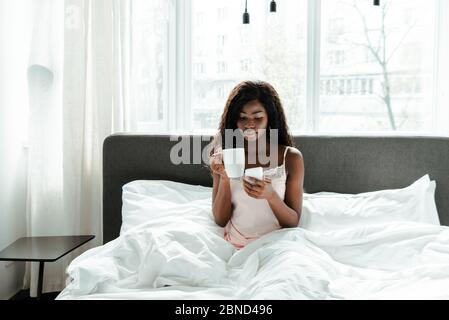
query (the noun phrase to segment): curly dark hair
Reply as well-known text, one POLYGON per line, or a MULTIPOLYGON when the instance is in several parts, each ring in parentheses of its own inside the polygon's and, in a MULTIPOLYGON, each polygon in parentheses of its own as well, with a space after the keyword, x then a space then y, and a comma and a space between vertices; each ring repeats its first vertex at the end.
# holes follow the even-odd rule
POLYGON ((227 100, 221 119, 219 127, 219 131, 211 144, 211 154, 214 148, 218 144, 224 146, 225 129, 237 129, 237 122, 241 111, 246 104, 254 100, 258 100, 265 109, 268 115, 268 123, 266 139, 270 140, 269 129, 278 129, 278 142, 280 145, 293 146, 293 140, 288 127, 283 107, 279 95, 272 85, 263 81, 243 81, 233 88, 227 100))

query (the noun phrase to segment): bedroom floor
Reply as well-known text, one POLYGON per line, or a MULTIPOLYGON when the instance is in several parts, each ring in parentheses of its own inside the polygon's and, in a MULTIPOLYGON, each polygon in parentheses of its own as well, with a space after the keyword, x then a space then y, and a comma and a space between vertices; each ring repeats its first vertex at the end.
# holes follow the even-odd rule
MULTIPOLYGON (((17 294, 10 298, 10 300, 36 300, 36 298, 31 298, 29 295, 29 290, 22 290, 17 293, 17 294)), ((42 300, 55 300, 55 299, 60 292, 48 292, 50 293, 46 293, 42 294, 41 299, 42 300)))

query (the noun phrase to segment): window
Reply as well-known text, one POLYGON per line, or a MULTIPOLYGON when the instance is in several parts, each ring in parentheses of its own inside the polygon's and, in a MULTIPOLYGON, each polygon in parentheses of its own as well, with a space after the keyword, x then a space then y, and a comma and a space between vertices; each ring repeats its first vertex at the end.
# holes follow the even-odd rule
POLYGON ((158 130, 164 131, 168 130, 167 121, 168 123, 167 112, 168 103, 167 94, 167 79, 168 65, 166 56, 168 52, 168 36, 167 29, 160 27, 167 25, 169 17, 168 15, 169 9, 165 0, 145 1, 147 0, 133 0, 131 9, 133 18, 131 23, 133 42, 132 40, 130 49, 132 62, 130 72, 131 126, 134 130, 145 131, 151 128, 158 130))
POLYGON ((222 7, 217 9, 217 17, 218 21, 222 21, 227 19, 228 17, 228 7, 222 7))
POLYGON ((339 90, 338 94, 340 95, 344 95, 345 93, 345 81, 344 79, 340 79, 339 82, 339 90))
POLYGON ((438 118, 439 101, 443 101, 443 91, 437 95, 435 87, 441 87, 443 75, 438 63, 445 63, 444 48, 449 47, 449 40, 441 44, 445 31, 435 32, 436 22, 443 26, 449 15, 449 5, 443 0, 382 0, 380 6, 373 6, 372 1, 348 0, 332 0, 308 1, 286 0, 278 4, 278 13, 270 14, 268 10, 270 0, 252 1, 248 3, 252 24, 243 25, 241 19, 244 8, 241 1, 209 0, 132 0, 133 31, 131 50, 133 56, 132 73, 132 104, 139 108, 135 115, 136 122, 161 124, 157 130, 162 131, 180 126, 187 129, 210 130, 216 129, 227 98, 233 87, 243 80, 261 79, 271 83, 278 91, 285 109, 290 129, 295 133, 386 132, 408 132, 431 133, 438 118), (443 8, 446 17, 437 8, 443 8))
POLYGON ((204 64, 205 63, 196 63, 195 66, 195 70, 196 74, 203 74, 205 73, 204 64))
POLYGON ((204 41, 203 37, 199 36, 197 36, 194 40, 194 42, 198 44, 196 48, 197 51, 196 52, 198 56, 203 56, 201 55, 205 54, 206 48, 206 43, 204 41))
POLYGON ((199 11, 195 13, 195 18, 196 26, 199 27, 203 25, 204 23, 204 12, 200 11, 199 11))
POLYGON ((206 98, 206 94, 205 90, 198 90, 196 93, 198 99, 202 99, 206 98))
POLYGON ((219 23, 212 19, 207 23, 207 28, 203 27, 193 26, 191 31, 193 40, 202 37, 202 43, 217 44, 217 48, 212 48, 199 58, 198 53, 199 43, 192 42, 192 54, 197 63, 201 62, 207 65, 216 65, 212 70, 207 70, 203 76, 192 75, 193 95, 191 110, 193 127, 205 130, 216 129, 227 98, 233 87, 242 80, 253 79, 265 80, 270 83, 278 90, 285 108, 290 128, 305 132, 305 91, 301 83, 305 78, 305 70, 306 42, 304 36, 304 30, 307 9, 306 1, 288 0, 283 1, 282 6, 278 4, 278 12, 274 15, 269 13, 269 2, 264 0, 248 2, 248 6, 251 16, 251 24, 243 25, 241 19, 244 8, 241 1, 207 0, 192 0, 192 15, 196 16, 199 11, 209 12, 213 18, 218 17, 214 13, 218 12, 219 23), (203 90, 212 91, 212 96, 207 96, 200 100, 195 92, 203 90))
POLYGON ((352 79, 348 79, 346 82, 346 95, 350 95, 354 92, 352 92, 353 85, 353 81, 352 79))
POLYGON ((223 73, 227 72, 227 63, 223 61, 219 61, 218 63, 217 61, 217 73, 223 73))
POLYGON ((250 70, 251 63, 251 59, 242 59, 241 62, 241 72, 249 72, 250 70))
POLYGON ((241 28, 240 33, 240 44, 244 46, 249 44, 249 32, 248 28, 241 28))
POLYGON ((217 46, 216 51, 217 49, 217 54, 222 55, 223 55, 224 51, 226 47, 226 35, 218 35, 217 38, 217 46))
POLYGON ((367 91, 366 84, 367 86, 367 79, 361 79, 361 89, 360 94, 362 95, 366 95, 367 91))
POLYGON ((432 127, 432 110, 427 102, 432 101, 433 88, 432 77, 434 72, 433 57, 435 45, 434 33, 435 2, 418 0, 386 0, 378 7, 373 7, 372 1, 342 0, 322 0, 322 29, 327 35, 323 36, 321 46, 326 54, 322 55, 320 77, 324 79, 342 74, 350 75, 346 80, 344 94, 339 96, 322 94, 320 101, 319 126, 320 130, 336 132, 359 131, 430 131, 432 127), (331 36, 335 29, 336 22, 343 19, 347 27, 338 38, 331 36), (374 94, 374 84, 380 89, 374 94), (426 82, 417 80, 425 77, 426 82))
POLYGON ((368 82, 368 92, 370 95, 374 94, 373 86, 374 82, 374 80, 373 79, 369 79, 368 82))
POLYGON ((224 99, 225 95, 224 90, 224 86, 220 86, 218 87, 217 88, 217 99, 224 99))
POLYGON ((341 17, 336 16, 330 19, 328 25, 328 32, 327 30, 328 41, 333 43, 337 42, 340 36, 344 34, 344 19, 341 17))
POLYGON ((333 50, 328 53, 328 63, 332 65, 340 65, 345 63, 345 51, 343 50, 333 50))
POLYGON ((220 47, 224 47, 225 45, 226 36, 224 35, 219 35, 217 38, 217 46, 220 47))

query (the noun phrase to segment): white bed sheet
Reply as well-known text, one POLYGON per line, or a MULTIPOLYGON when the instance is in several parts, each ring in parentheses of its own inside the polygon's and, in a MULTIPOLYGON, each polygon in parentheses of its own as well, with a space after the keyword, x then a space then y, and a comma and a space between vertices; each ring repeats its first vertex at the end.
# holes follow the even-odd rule
POLYGON ((449 227, 413 222, 395 222, 364 226, 359 225, 339 230, 321 232, 295 228, 278 230, 259 239, 238 251, 223 239, 223 230, 213 222, 210 198, 201 197, 178 202, 172 198, 158 199, 155 194, 150 202, 160 209, 157 214, 122 233, 120 237, 102 246, 89 250, 75 259, 66 270, 72 280, 56 299, 165 299, 169 300, 190 299, 364 299, 449 299, 449 227), (168 208, 164 215, 160 208, 168 208))

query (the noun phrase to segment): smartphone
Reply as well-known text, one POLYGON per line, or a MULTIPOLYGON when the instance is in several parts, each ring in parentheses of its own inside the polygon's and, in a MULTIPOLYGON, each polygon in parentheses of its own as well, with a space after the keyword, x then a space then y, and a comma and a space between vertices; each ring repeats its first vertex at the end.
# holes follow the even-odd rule
POLYGON ((245 176, 250 177, 251 177, 255 178, 259 180, 263 180, 263 168, 261 167, 257 167, 255 168, 246 169, 245 172, 245 176))

